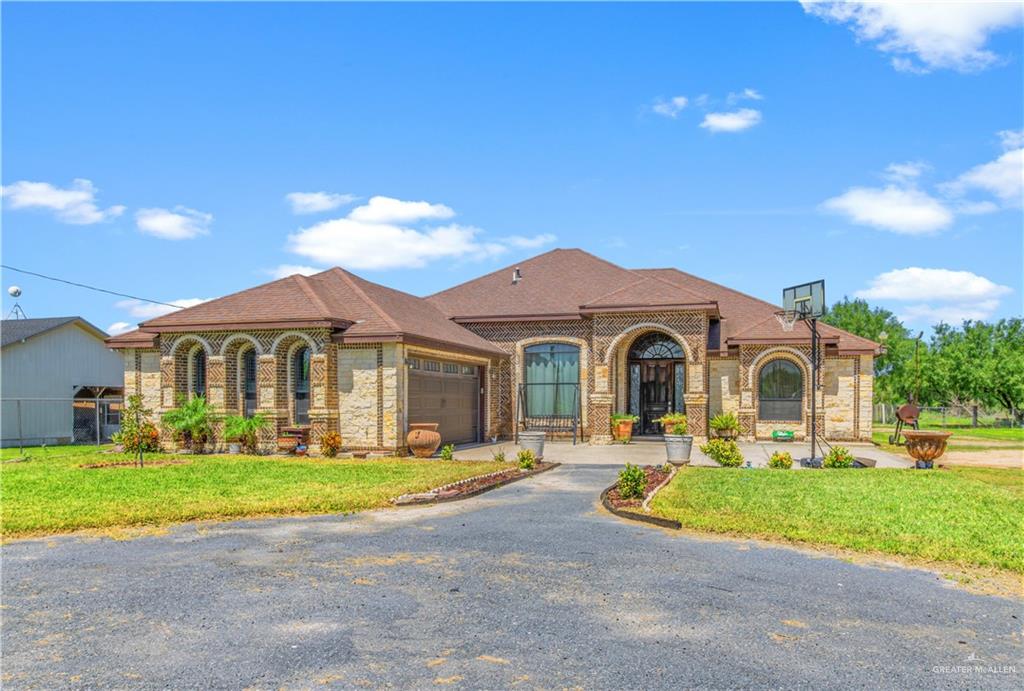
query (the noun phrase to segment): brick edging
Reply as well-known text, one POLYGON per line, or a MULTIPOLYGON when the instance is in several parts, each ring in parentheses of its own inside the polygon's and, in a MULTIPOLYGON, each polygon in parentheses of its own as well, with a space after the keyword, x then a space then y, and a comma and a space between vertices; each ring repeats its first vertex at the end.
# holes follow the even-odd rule
POLYGON ((401 506, 417 506, 421 505, 451 502, 467 499, 504 486, 559 467, 561 463, 554 462, 543 468, 533 470, 514 476, 493 484, 478 488, 468 493, 447 497, 438 496, 441 491, 447 488, 452 488, 471 481, 506 472, 506 469, 468 478, 436 488, 422 494, 422 496, 399 504, 396 503, 401 497, 393 499, 392 503, 401 506))
MULTIPOLYGON (((619 517, 630 520, 647 523, 661 527, 674 529, 678 530, 682 528, 682 524, 678 521, 640 513, 614 507, 608 499, 608 494, 612 489, 616 488, 618 483, 616 482, 603 490, 600 496, 603 507, 611 513, 619 517)), ((664 486, 664 483, 651 493, 651 497, 664 486)))

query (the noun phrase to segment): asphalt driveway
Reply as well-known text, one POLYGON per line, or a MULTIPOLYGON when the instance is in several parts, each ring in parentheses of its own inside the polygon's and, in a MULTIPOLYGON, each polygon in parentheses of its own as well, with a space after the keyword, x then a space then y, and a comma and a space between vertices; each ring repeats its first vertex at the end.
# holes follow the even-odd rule
POLYGON ((122 541, 73 537, 13 543, 3 547, 3 687, 286 688, 361 687, 679 688, 696 686, 1021 687, 1021 602, 966 593, 923 571, 867 567, 786 548, 689 537, 622 521, 597 510, 596 497, 617 473, 614 466, 573 464, 460 503, 341 517, 291 518, 177 526, 165 535, 122 541))

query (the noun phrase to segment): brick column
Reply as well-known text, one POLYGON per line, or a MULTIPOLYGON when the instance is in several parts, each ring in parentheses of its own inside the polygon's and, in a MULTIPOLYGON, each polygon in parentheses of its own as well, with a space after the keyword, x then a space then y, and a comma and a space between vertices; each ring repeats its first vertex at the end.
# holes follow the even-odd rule
POLYGON ((282 412, 277 407, 277 358, 272 355, 258 355, 257 374, 257 412, 265 417, 268 421, 268 425, 261 434, 259 443, 262 450, 276 450, 276 438, 281 427, 287 424, 288 411, 286 407, 282 412))
POLYGON ((589 417, 590 443, 597 445, 611 444, 612 440, 610 425, 610 417, 612 413, 613 397, 610 393, 591 393, 589 399, 589 417))
POLYGON ((338 431, 337 356, 337 348, 330 344, 325 353, 313 354, 310 358, 310 440, 311 450, 318 451, 321 436, 329 431, 338 431))
POLYGON ((160 360, 160 407, 154 411, 157 425, 160 431, 160 443, 162 448, 166 450, 174 450, 175 443, 173 433, 166 429, 161 420, 163 412, 175 407, 175 392, 176 374, 175 358, 171 356, 162 356, 160 360))
POLYGON ((211 445, 214 450, 218 450, 226 444, 223 435, 223 418, 225 414, 226 376, 225 357, 217 355, 207 357, 207 402, 213 410, 217 419, 212 426, 212 433, 213 439, 211 445))
POLYGON ((703 394, 685 394, 684 399, 686 408, 687 422, 687 433, 692 436, 699 438, 706 439, 707 435, 707 396, 703 394))

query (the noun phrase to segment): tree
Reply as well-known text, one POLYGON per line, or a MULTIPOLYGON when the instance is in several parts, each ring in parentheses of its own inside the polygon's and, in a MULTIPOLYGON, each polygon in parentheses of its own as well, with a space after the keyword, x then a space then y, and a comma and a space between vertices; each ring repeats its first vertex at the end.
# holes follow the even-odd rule
POLYGON ((875 359, 875 400, 879 402, 894 403, 905 401, 916 393, 914 359, 915 342, 910 333, 893 313, 883 308, 870 306, 865 300, 844 298, 841 302, 834 303, 822 318, 823 322, 857 335, 883 344, 885 352, 875 359))
POLYGON ((993 342, 992 357, 986 370, 986 382, 995 401, 1008 410, 1018 423, 1024 423, 1024 321, 1020 318, 1000 320, 992 329, 993 342))

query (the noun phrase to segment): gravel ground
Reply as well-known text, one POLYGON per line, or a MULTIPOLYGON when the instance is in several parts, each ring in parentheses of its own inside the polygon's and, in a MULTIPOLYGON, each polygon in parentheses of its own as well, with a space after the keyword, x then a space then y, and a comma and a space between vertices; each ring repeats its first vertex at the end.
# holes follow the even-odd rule
POLYGON ((1020 602, 966 593, 925 571, 862 566, 804 551, 749 542, 695 538, 623 521, 598 510, 598 492, 613 481, 618 468, 608 465, 572 464, 469 500, 445 505, 362 514, 182 525, 160 535, 125 541, 72 537, 12 543, 3 547, 3 685, 5 689, 75 687, 172 688, 437 688, 565 688, 798 687, 1008 688, 1024 686, 1020 602))

